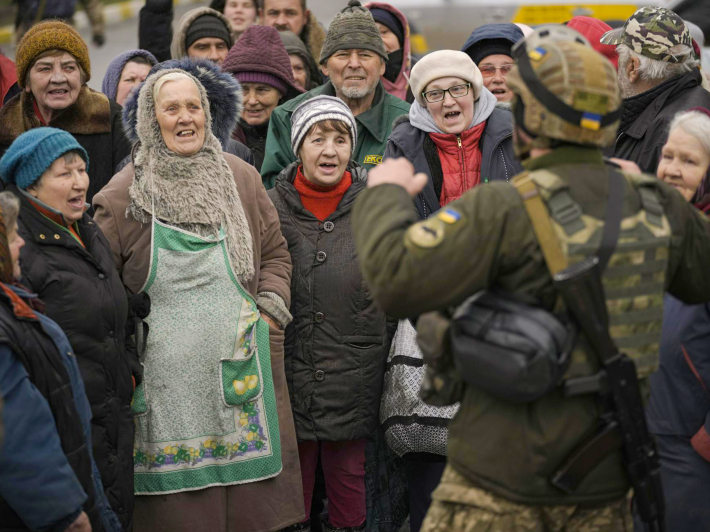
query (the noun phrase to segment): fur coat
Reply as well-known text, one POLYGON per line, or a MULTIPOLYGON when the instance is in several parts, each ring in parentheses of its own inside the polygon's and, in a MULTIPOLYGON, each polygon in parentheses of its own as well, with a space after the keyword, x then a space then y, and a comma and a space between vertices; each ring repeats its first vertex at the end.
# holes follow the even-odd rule
MULTIPOLYGON (((121 106, 101 93, 92 90, 87 86, 83 86, 80 91, 75 103, 51 120, 48 125, 71 133, 87 152, 89 157, 88 172, 90 179, 87 201, 91 201, 94 195, 110 180, 119 164, 130 152, 130 143, 124 134, 121 119, 121 106)), ((21 134, 33 128, 40 127, 41 124, 34 111, 34 98, 31 93, 23 91, 8 102, 0 111, 0 156, 4 153, 13 141, 21 134)))

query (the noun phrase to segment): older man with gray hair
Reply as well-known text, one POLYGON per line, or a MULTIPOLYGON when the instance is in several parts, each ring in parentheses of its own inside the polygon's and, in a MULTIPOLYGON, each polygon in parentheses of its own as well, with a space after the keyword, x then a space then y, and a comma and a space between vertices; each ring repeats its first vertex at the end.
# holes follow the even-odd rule
POLYGON ((394 119, 409 112, 409 104, 398 98, 387 93, 380 79, 384 73, 388 56, 381 35, 369 10, 362 6, 358 0, 349 0, 348 5, 338 13, 331 23, 322 49, 319 61, 322 73, 330 79, 327 83, 289 101, 274 110, 270 119, 264 159, 261 169, 262 180, 267 189, 272 188, 276 177, 283 169, 296 160, 289 143, 291 131, 291 117, 295 109, 305 100, 322 95, 337 97, 346 103, 355 117, 359 139, 352 158, 367 170, 381 163, 394 119))
POLYGON ((603 44, 617 45, 619 57, 618 78, 623 99, 622 116, 619 132, 613 152, 616 157, 633 161, 645 172, 655 174, 667 136, 670 122, 677 112, 695 107, 710 108, 710 93, 701 86, 702 78, 699 59, 695 53, 690 32, 684 21, 672 11, 664 8, 644 7, 635 12, 622 28, 608 32, 600 39, 603 44))

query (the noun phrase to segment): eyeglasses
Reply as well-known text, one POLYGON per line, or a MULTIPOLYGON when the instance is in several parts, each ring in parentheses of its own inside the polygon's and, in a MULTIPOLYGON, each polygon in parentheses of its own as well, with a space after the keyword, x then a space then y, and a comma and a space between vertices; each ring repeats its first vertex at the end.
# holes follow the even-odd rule
POLYGON ((492 65, 486 65, 479 67, 482 77, 486 78, 493 77, 496 73, 497 70, 500 70, 504 77, 510 72, 514 65, 515 64, 505 64, 500 67, 496 67, 492 65))
POLYGON ((471 83, 467 83, 465 84, 457 85, 450 87, 447 89, 437 89, 422 93, 427 102, 434 103, 441 101, 445 98, 445 93, 447 92, 454 98, 460 98, 468 94, 471 83))

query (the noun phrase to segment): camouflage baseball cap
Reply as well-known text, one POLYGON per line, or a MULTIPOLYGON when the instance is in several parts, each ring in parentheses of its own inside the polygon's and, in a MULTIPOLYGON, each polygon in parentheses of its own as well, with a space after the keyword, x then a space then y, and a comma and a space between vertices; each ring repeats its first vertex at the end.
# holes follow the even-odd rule
POLYGON ((693 44, 690 32, 683 20, 675 13, 668 9, 660 7, 645 7, 638 10, 628 19, 623 27, 605 33, 600 40, 601 44, 614 45, 625 44, 635 52, 649 58, 666 62, 681 63, 690 58, 694 57, 692 53, 680 55, 673 55, 669 50, 678 45, 686 45, 692 50, 693 44))

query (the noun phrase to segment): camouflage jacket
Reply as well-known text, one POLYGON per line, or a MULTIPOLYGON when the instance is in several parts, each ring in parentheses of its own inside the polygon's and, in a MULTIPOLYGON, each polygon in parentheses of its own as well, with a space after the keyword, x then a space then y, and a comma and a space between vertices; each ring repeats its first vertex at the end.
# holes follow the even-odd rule
MULTIPOLYGON (((353 224, 362 269, 377 302, 390 314, 401 319, 459 304, 479 290, 496 288, 552 309, 557 295, 519 193, 507 183, 493 183, 472 189, 432 219, 419 222, 404 188, 387 184, 362 192, 355 206, 353 224)), ((620 453, 612 454, 587 476, 573 496, 564 495, 547 480, 573 449, 586 438, 598 420, 598 405, 594 396, 565 397, 557 390, 537 401, 526 404, 507 403, 471 386, 466 386, 460 410, 450 426, 448 461, 474 484, 513 501, 531 504, 562 504, 595 503, 623 496, 629 488, 620 453)), ((652 182, 671 229, 665 288, 676 297, 690 304, 710 301, 710 279, 704 268, 710 261, 710 223, 676 191, 658 180, 652 182)), ((547 169, 568 183, 570 194, 585 214, 604 219, 609 184, 600 151, 579 147, 563 147, 524 164, 529 171, 547 169)), ((635 188, 626 186, 623 217, 641 211, 641 198, 635 188)))

